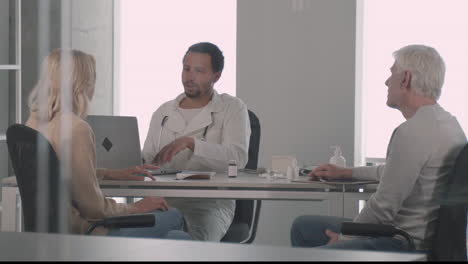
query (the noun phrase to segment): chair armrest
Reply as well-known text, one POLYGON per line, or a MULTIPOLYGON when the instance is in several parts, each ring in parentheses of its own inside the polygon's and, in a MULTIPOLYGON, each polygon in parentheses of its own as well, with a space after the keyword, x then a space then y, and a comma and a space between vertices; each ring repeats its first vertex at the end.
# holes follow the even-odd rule
POLYGON ((380 224, 354 223, 356 222, 343 222, 341 228, 341 233, 344 235, 365 236, 378 237, 376 236, 392 237, 396 234, 397 230, 394 226, 390 225, 380 224))
POLYGON ((155 222, 155 216, 152 214, 137 214, 133 215, 120 216, 112 217, 108 217, 103 219, 99 221, 93 222, 85 234, 90 234, 96 227, 101 225, 107 228, 135 228, 150 227, 154 226, 155 222))
POLYGON ((358 223, 352 222, 344 222, 341 226, 341 233, 344 235, 360 236, 381 237, 392 237, 396 235, 400 235, 404 237, 408 242, 408 246, 411 251, 415 249, 413 240, 409 234, 402 230, 394 227, 393 225, 379 224, 358 223))

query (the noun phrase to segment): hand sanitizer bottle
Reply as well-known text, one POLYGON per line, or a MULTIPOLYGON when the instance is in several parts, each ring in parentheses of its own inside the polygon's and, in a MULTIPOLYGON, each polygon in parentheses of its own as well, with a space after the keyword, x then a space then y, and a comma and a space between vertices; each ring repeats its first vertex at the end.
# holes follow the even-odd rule
POLYGON ((287 168, 286 177, 289 180, 293 180, 294 178, 294 168, 292 166, 288 166, 287 168))
POLYGON ((346 167, 346 161, 344 157, 342 156, 342 152, 340 146, 333 146, 330 148, 335 148, 334 154, 335 155, 331 157, 329 163, 341 167, 346 167))

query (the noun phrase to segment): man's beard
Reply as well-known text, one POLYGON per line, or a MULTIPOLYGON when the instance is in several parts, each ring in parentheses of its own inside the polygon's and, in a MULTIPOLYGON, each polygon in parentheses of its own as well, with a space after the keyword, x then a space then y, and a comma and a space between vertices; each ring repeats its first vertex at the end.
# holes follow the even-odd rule
POLYGON ((192 94, 187 92, 188 91, 185 91, 185 95, 189 98, 197 98, 201 96, 201 91, 199 90, 197 91, 196 92, 192 94))

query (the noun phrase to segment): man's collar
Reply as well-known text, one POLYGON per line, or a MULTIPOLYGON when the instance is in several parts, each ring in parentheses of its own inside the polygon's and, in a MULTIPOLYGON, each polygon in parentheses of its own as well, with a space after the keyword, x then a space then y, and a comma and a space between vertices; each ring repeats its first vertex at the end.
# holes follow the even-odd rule
MULTIPOLYGON (((211 112, 219 112, 221 111, 223 107, 223 103, 221 100, 220 96, 215 89, 214 91, 213 89, 213 93, 211 101, 204 107, 209 107, 211 112)), ((174 101, 173 108, 176 111, 179 106, 181 101, 186 97, 185 93, 181 93, 183 94, 178 95, 174 101)))

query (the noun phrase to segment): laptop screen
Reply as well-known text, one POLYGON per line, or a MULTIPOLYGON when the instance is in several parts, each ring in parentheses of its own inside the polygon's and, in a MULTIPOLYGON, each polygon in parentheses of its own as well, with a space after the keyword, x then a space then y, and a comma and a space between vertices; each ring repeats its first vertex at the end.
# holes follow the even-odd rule
POLYGON ((137 120, 136 117, 122 116, 114 116, 88 115, 87 120, 95 134, 96 142, 97 168, 120 169, 130 167, 130 166, 141 165, 142 161, 137 120))

